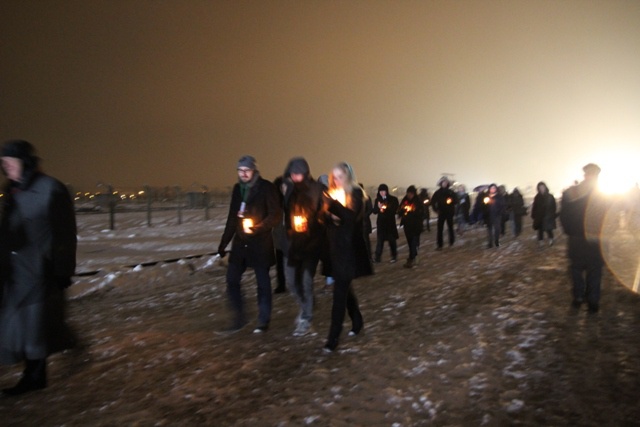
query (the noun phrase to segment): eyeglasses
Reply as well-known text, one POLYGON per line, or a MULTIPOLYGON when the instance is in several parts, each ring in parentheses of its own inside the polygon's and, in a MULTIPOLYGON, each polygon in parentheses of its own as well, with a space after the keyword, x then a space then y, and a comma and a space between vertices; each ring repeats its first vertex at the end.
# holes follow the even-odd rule
POLYGON ((240 174, 246 175, 253 171, 252 169, 244 168, 238 168, 237 171, 240 174))

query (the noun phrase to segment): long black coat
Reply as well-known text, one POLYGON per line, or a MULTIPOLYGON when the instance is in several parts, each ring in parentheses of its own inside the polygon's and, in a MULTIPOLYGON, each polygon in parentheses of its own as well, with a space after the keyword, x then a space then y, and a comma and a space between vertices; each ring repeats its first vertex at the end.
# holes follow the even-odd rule
POLYGON ((256 170, 252 185, 248 191, 244 216, 253 220, 254 225, 252 234, 247 234, 243 232, 242 218, 237 217, 242 203, 241 191, 239 182, 234 186, 226 226, 219 246, 224 249, 233 238, 233 244, 229 263, 239 263, 246 262, 247 267, 268 267, 275 264, 275 253, 272 230, 282 220, 282 209, 277 189, 274 184, 260 177, 256 170))
POLYGON ((321 252, 325 235, 323 220, 323 185, 309 178, 299 183, 287 182, 287 189, 284 202, 284 222, 287 235, 287 256, 289 260, 318 260, 321 252), (303 216, 307 221, 306 231, 295 231, 294 216, 303 216))
POLYGON ((3 363, 11 364, 27 359, 42 359, 55 352, 68 348, 73 344, 72 335, 64 321, 64 287, 69 285, 76 266, 76 224, 73 203, 66 187, 56 179, 37 172, 21 187, 6 188, 0 224, 0 272, 3 289, 2 311, 0 318, 0 358, 3 363))
POLYGON ((377 214, 376 222, 378 239, 387 240, 397 240, 399 236, 396 223, 396 214, 399 206, 399 202, 397 197, 389 195, 384 199, 378 194, 373 204, 373 214, 377 214))
POLYGON ((412 236, 419 236, 423 230, 423 211, 424 205, 418 196, 414 196, 411 200, 406 195, 400 203, 397 213, 400 218, 400 222, 404 229, 405 235, 412 236))
POLYGON ((546 231, 556 229, 556 202, 554 196, 549 193, 541 194, 543 193, 536 193, 531 210, 531 216, 533 220, 533 227, 535 231, 540 229, 546 231))
POLYGON ((434 193, 431 200, 431 206, 436 214, 439 216, 448 217, 453 217, 455 213, 457 201, 457 196, 455 192, 449 188, 442 187, 437 190, 434 193))
POLYGON ((329 246, 331 265, 331 276, 337 279, 349 281, 355 278, 373 274, 373 267, 371 261, 370 249, 366 239, 366 233, 364 221, 365 207, 364 192, 359 188, 354 188, 351 194, 347 199, 347 207, 343 206, 338 202, 325 196, 325 203, 327 234, 329 246), (336 215, 340 221, 334 221, 330 214, 336 215))

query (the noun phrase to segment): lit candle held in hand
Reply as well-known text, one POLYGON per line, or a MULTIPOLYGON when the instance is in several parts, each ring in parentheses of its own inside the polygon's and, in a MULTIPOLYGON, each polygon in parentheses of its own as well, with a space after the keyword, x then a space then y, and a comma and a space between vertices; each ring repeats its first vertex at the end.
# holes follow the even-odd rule
POLYGON ((242 224, 244 233, 249 234, 253 233, 252 226, 253 228, 253 220, 249 218, 243 218, 242 220, 242 224))
POLYGON ((296 215, 295 217, 294 215, 293 221, 294 231, 299 233, 306 232, 308 228, 308 225, 307 218, 303 216, 296 215))
POLYGON ((331 198, 339 202, 342 206, 346 206, 346 195, 344 189, 341 189, 335 188, 331 190, 330 189, 329 195, 331 198))

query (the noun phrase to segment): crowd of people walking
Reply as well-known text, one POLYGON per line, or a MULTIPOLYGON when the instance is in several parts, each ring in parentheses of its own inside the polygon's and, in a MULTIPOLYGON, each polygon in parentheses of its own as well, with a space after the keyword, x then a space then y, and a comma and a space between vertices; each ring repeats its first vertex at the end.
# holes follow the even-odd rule
MULTIPOLYGON (((405 268, 416 267, 423 232, 430 232, 430 210, 436 215, 436 252, 444 249, 446 227, 449 247, 473 227, 486 227, 488 248, 498 248, 510 220, 514 238, 522 234, 522 218, 530 212, 539 246, 553 245, 558 215, 568 239, 568 250, 572 282, 572 307, 577 308, 586 302, 591 313, 599 311, 600 284, 603 262, 598 241, 608 203, 596 186, 600 168, 593 163, 584 167, 584 181, 563 192, 560 213, 555 199, 544 182, 537 183, 537 192, 529 209, 517 187, 509 194, 503 185, 492 184, 478 188, 474 202, 464 187, 443 176, 437 182, 437 189, 430 198, 428 189, 410 185, 401 200, 392 194, 387 183, 380 184, 374 197, 369 197, 348 162, 338 162, 328 174, 315 179, 306 158, 296 157, 288 162, 282 175, 272 182, 262 177, 255 158, 247 155, 237 161, 237 182, 233 187, 225 228, 218 246, 218 255, 224 259, 231 243, 225 280, 232 321, 223 333, 239 332, 249 322, 241 283, 247 269, 252 269, 256 279, 258 315, 253 333, 264 334, 269 330, 272 312, 271 266, 277 265, 277 293, 289 291, 298 307, 292 334, 297 337, 316 334, 314 327, 314 281, 319 265, 333 295, 330 326, 323 350, 333 352, 338 347, 346 314, 350 319, 349 336, 359 336, 365 325, 353 284, 354 279, 374 274, 374 264, 382 262, 385 242, 388 246, 390 264, 398 261, 399 227, 403 230, 408 250, 405 268), (376 216, 375 248, 371 244, 371 214, 376 216)), ((26 141, 8 141, 2 148, 2 169, 8 180, 3 197, 0 227, 0 277, 3 289, 0 317, 0 363, 25 362, 25 370, 17 385, 3 391, 7 395, 16 395, 46 387, 46 359, 50 354, 72 346, 74 339, 64 320, 64 289, 69 286, 75 269, 76 227, 72 201, 65 185, 41 172, 34 147, 26 141)))

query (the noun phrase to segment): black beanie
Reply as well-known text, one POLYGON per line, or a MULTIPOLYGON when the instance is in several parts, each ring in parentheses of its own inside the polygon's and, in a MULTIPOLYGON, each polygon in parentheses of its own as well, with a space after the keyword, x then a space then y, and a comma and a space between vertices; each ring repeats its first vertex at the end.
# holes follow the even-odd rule
POLYGON ((378 188, 378 192, 384 191, 388 192, 389 190, 387 185, 385 184, 380 184, 378 188))

